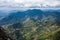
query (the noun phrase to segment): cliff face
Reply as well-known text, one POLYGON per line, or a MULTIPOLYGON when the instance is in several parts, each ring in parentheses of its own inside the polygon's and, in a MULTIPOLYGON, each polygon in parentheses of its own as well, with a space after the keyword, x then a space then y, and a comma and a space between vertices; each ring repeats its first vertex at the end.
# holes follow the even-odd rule
POLYGON ((10 37, 8 33, 7 33, 5 29, 0 26, 0 40, 14 40, 14 39, 10 37))

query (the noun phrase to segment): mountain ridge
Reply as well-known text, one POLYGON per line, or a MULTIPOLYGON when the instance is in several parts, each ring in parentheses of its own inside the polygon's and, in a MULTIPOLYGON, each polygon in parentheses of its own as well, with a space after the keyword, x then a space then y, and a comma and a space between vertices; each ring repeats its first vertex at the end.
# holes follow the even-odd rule
POLYGON ((21 11, 23 12, 20 11, 12 12, 11 11, 9 15, 1 20, 0 21, 0 25, 4 24, 15 23, 19 21, 21 22, 25 20, 26 20, 27 17, 33 18, 33 19, 37 17, 38 17, 37 20, 42 18, 43 15, 48 16, 50 15, 56 17, 56 19, 60 19, 59 18, 60 13, 59 15, 60 12, 52 11, 51 13, 50 10, 46 12, 42 11, 43 10, 33 9, 33 10, 21 11), (57 15, 57 13, 58 13, 58 14, 57 15))

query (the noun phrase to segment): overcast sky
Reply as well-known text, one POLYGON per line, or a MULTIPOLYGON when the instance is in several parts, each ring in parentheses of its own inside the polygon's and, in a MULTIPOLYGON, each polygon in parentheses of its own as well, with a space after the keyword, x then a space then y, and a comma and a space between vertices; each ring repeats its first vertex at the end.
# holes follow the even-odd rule
POLYGON ((13 9, 26 8, 32 8, 30 7, 36 8, 34 7, 39 8, 37 7, 44 8, 42 7, 51 8, 49 7, 56 8, 54 7, 58 8, 59 7, 60 9, 60 0, 0 0, 0 10, 2 10, 6 9, 6 10, 10 9, 14 8, 13 9))

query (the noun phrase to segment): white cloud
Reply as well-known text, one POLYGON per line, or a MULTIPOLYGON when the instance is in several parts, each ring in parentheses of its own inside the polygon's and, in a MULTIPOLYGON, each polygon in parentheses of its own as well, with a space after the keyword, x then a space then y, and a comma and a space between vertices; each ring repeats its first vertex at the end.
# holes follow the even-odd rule
POLYGON ((35 7, 33 6, 38 7, 51 7, 60 6, 60 1, 58 0, 0 0, 0 9, 7 8, 5 9, 10 8, 8 9, 15 8, 13 9, 18 8, 22 8, 20 7, 26 8, 27 6, 27 8, 31 7, 35 7))

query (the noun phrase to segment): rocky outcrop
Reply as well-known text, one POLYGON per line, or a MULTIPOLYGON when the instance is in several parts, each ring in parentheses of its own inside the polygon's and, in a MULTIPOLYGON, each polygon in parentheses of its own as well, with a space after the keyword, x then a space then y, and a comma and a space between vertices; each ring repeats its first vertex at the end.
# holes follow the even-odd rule
POLYGON ((5 29, 0 26, 0 40, 16 40, 11 37, 9 35, 6 31, 5 29))

